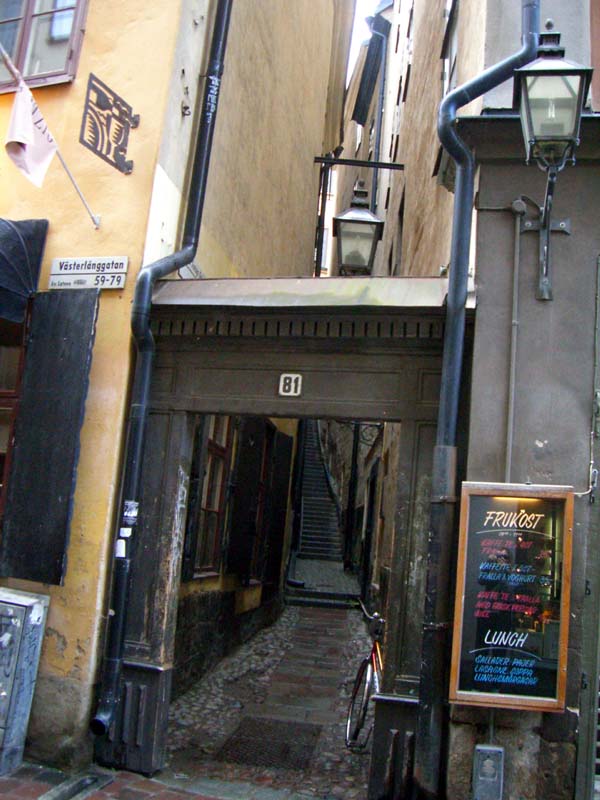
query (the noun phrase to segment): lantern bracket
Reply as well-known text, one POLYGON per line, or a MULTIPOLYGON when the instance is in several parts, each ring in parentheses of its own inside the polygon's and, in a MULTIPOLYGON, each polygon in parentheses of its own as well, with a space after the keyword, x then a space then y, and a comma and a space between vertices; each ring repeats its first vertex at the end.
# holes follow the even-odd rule
POLYGON ((559 167, 548 167, 547 172, 547 182, 544 202, 543 206, 539 206, 527 196, 522 199, 536 208, 538 215, 537 220, 525 217, 521 218, 520 232, 525 233, 535 231, 539 232, 539 271, 538 286, 536 294, 536 300, 548 301, 553 299, 551 264, 551 233, 556 232, 571 235, 571 222, 568 218, 552 222, 551 217, 554 193, 559 167))

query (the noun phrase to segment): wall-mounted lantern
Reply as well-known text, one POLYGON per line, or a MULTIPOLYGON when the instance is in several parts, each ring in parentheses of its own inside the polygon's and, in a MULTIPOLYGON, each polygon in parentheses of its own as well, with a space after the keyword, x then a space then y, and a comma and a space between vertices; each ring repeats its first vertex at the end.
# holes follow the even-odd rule
MULTIPOLYGON (((575 151, 578 145, 582 111, 588 94, 593 70, 565 59, 564 48, 560 47, 560 33, 550 30, 540 35, 539 57, 528 65, 515 71, 515 103, 519 107, 527 161, 534 160, 540 168, 547 172, 547 183, 544 205, 539 208, 539 222, 535 225, 540 235, 540 275, 536 298, 542 300, 552 300, 553 296, 550 269, 550 232, 554 229, 550 219, 554 190, 558 173, 568 162, 575 163, 575 151)), ((568 225, 564 220, 557 229, 568 233, 568 225)), ((528 230, 534 229, 530 223, 528 230)))
POLYGON ((337 252, 339 272, 341 276, 348 275, 371 275, 378 241, 382 238, 384 222, 367 208, 368 204, 365 191, 359 188, 355 190, 354 196, 350 207, 333 218, 333 236, 337 238, 337 252))

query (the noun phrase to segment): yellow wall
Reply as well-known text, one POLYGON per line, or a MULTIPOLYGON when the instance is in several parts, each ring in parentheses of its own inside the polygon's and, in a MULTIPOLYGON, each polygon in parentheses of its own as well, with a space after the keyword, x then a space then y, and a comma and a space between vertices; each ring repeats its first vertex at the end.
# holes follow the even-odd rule
MULTIPOLYGON (((150 3, 145 0, 91 0, 77 76, 73 83, 34 90, 34 95, 63 155, 93 211, 101 216, 101 228, 96 231, 56 157, 41 189, 33 187, 0 150, 0 216, 12 219, 48 218, 50 224, 39 287, 46 290, 52 257, 128 255, 129 269, 125 290, 102 292, 86 409, 65 583, 62 588, 12 581, 12 585, 52 596, 29 735, 33 743, 33 753, 57 759, 62 754, 77 759, 71 748, 81 749, 80 758, 86 756, 80 742, 89 718, 90 687, 96 676, 98 645, 104 613, 106 575, 119 478, 122 426, 127 397, 131 356, 129 323, 132 289, 142 259, 154 169, 160 142, 174 40, 179 22, 180 2, 150 3), (127 156, 135 162, 132 175, 122 174, 78 143, 88 76, 92 72, 126 100, 140 117, 140 127, 131 131, 127 156)), ((14 94, 0 95, 0 130, 6 131, 14 94)))
POLYGON ((197 264, 205 277, 306 276, 312 274, 319 168, 313 164, 313 157, 322 154, 330 63, 333 16, 333 4, 328 0, 295 0, 291 2, 274 2, 270 0, 244 0, 233 5, 227 53, 235 52, 236 58, 226 58, 197 264))
MULTIPOLYGON (((102 291, 83 430, 65 584, 60 588, 12 580, 12 585, 52 596, 29 734, 32 756, 53 761, 85 761, 89 755, 90 738, 86 735, 106 618, 106 587, 119 486, 122 440, 133 355, 130 332, 130 308, 135 279, 140 266, 177 249, 189 169, 189 145, 197 126, 198 114, 181 115, 182 102, 194 110, 202 91, 207 39, 215 9, 214 0, 89 0, 82 51, 74 82, 33 90, 40 109, 93 212, 101 216, 100 230, 96 230, 56 157, 40 190, 33 187, 0 150, 0 216, 11 219, 48 218, 50 223, 39 288, 46 290, 53 257, 129 256, 129 271, 124 291, 102 291), (130 131, 127 158, 135 162, 131 175, 123 174, 78 143, 88 78, 90 72, 108 85, 140 115, 139 127, 130 131)), ((206 277, 310 275, 312 266, 318 173, 313 157, 329 149, 338 99, 333 94, 345 65, 338 51, 348 39, 350 16, 344 0, 297 0, 291 4, 270 0, 234 1, 207 191, 200 248, 196 263, 206 277), (335 14, 348 26, 344 35, 332 36, 335 14)), ((6 131, 14 94, 0 95, 0 130, 6 131)))

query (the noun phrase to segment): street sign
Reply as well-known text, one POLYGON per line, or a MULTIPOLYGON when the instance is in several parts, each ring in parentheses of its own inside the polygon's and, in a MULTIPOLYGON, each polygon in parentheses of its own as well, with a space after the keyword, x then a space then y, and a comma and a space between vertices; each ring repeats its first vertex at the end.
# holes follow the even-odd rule
POLYGON ((89 288, 112 289, 124 289, 128 267, 128 256, 94 256, 80 258, 56 258, 52 259, 49 285, 49 289, 85 289, 89 288))

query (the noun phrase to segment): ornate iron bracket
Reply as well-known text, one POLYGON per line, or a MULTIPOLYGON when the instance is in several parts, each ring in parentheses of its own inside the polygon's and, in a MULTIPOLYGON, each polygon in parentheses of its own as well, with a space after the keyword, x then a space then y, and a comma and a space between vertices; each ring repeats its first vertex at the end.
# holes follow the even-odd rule
POLYGON ((536 293, 536 300, 548 301, 553 299, 551 264, 551 233, 556 232, 571 235, 571 224, 570 219, 565 219, 552 223, 551 218, 554 190, 559 169, 551 166, 547 171, 548 175, 544 202, 544 206, 538 206, 528 198, 522 198, 538 208, 538 219, 521 218, 520 233, 535 231, 539 232, 539 272, 538 287, 536 293))

